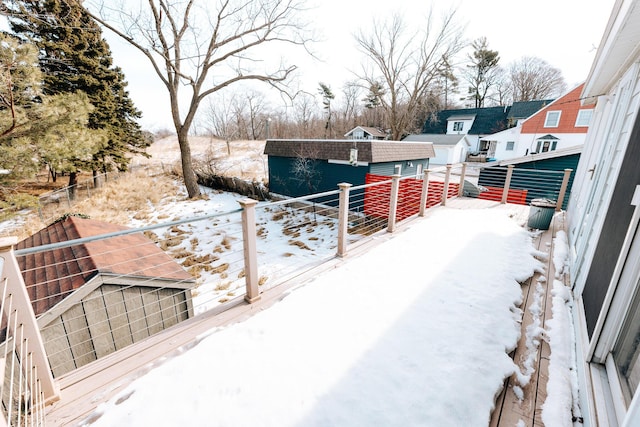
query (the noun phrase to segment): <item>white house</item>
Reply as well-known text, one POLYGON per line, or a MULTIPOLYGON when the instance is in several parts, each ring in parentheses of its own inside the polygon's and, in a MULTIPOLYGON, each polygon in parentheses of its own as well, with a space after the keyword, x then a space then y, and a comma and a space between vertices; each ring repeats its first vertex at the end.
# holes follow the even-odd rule
POLYGON ((348 139, 365 140, 383 140, 388 139, 389 135, 382 129, 375 127, 357 126, 345 134, 344 137, 348 139))
POLYGON ((411 142, 432 142, 435 153, 435 157, 429 160, 430 166, 434 166, 459 163, 465 161, 471 145, 466 134, 455 134, 451 135, 437 134, 414 134, 406 137, 402 141, 411 142))
POLYGON ((640 53, 640 0, 616 0, 609 21, 581 95, 585 100, 580 108, 596 104, 577 171, 567 211, 568 239, 570 254, 569 266, 571 277, 573 302, 572 307, 576 344, 577 372, 581 410, 585 426, 640 426, 640 165, 640 53))
POLYGON ((497 160, 505 160, 535 154, 581 146, 584 142, 589 126, 595 104, 585 105, 581 103, 581 93, 584 85, 579 85, 558 99, 549 102, 536 112, 516 126, 482 138, 483 145, 490 147, 489 156, 497 160))

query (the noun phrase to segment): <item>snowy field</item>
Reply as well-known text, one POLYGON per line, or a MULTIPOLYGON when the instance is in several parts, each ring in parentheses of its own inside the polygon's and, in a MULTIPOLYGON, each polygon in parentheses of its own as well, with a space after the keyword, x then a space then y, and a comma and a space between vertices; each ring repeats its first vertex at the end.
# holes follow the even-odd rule
MULTIPOLYGON (((521 291, 519 283, 544 267, 540 260, 547 256, 532 249, 532 235, 513 220, 505 209, 463 210, 439 208, 389 240, 289 293, 281 302, 243 322, 211 331, 197 346, 155 368, 96 411, 96 426, 182 425, 233 426, 487 426, 493 402, 506 377, 517 372, 526 379, 527 374, 507 356, 519 340, 521 291), (484 262, 469 262, 481 255, 484 262)), ((571 425, 571 384, 567 379, 566 334, 568 330, 566 289, 555 290, 553 328, 545 332, 552 344, 550 395, 544 411, 554 426, 571 425), (553 347, 554 340, 564 347, 558 353, 553 347)), ((564 259, 554 260, 561 270, 564 259)), ((531 342, 540 332, 533 331, 531 342)))

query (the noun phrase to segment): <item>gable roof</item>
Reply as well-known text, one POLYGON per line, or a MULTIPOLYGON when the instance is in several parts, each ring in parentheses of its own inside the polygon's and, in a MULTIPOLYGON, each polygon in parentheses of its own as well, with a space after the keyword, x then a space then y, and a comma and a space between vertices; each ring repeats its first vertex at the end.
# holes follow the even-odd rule
MULTIPOLYGON (((95 277, 101 274, 121 275, 140 278, 166 279, 174 281, 193 281, 192 277, 168 255, 141 233, 123 235, 25 255, 17 258, 36 316, 44 313, 95 277)), ((125 227, 105 222, 70 216, 64 220, 56 222, 18 243, 15 249, 26 249, 48 244, 59 243, 128 229, 125 227)))
POLYGON ((509 119, 514 120, 527 118, 534 114, 542 108, 554 101, 554 99, 548 99, 544 100, 522 101, 514 102, 509 110, 507 117, 509 119))
POLYGON ((522 123, 521 134, 534 134, 551 131, 555 133, 588 133, 589 126, 584 126, 576 127, 575 125, 578 114, 581 109, 593 109, 596 103, 582 105, 581 98, 581 93, 584 87, 584 83, 582 83, 549 104, 545 106, 528 118, 522 123), (554 127, 545 127, 546 116, 549 111, 561 111, 558 125, 554 127))
POLYGON ((435 145, 442 146, 444 145, 449 146, 454 146, 463 141, 468 145, 470 144, 466 140, 466 134, 448 134, 450 135, 442 134, 412 134, 404 138, 403 141, 414 142, 430 142, 435 145))
POLYGON ((360 129, 364 131, 366 133, 374 137, 379 138, 386 138, 388 134, 382 129, 374 127, 357 126, 348 132, 343 136, 347 137, 351 135, 352 135, 355 130, 360 129))
POLYGON ((468 119, 472 116, 476 116, 473 124, 468 133, 472 135, 484 135, 496 133, 507 128, 508 124, 507 119, 507 115, 509 107, 499 106, 498 107, 478 108, 447 110, 438 111, 425 121, 422 132, 426 134, 446 134, 448 120, 458 117, 464 117, 468 119))
POLYGON ((295 158, 302 157, 324 160, 333 160, 350 161, 350 151, 353 147, 358 149, 358 161, 373 163, 422 159, 435 157, 435 152, 431 143, 423 142, 413 142, 378 140, 282 140, 267 140, 263 153, 269 156, 295 158))

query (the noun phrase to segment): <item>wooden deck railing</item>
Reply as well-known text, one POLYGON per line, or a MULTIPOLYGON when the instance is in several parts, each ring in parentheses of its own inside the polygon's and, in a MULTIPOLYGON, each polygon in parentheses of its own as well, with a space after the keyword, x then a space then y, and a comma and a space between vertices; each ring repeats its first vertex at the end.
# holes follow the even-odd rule
MULTIPOLYGON (((308 196, 265 203, 247 199, 240 201, 240 209, 190 218, 97 236, 14 251, 15 240, 0 240, 0 268, 2 272, 3 297, 0 312, 4 334, 3 361, 0 365, 0 373, 5 372, 2 392, 3 408, 0 424, 21 425, 25 419, 38 420, 37 409, 60 397, 47 352, 47 339, 51 340, 51 331, 47 331, 45 340, 41 333, 46 316, 36 318, 16 257, 89 243, 135 233, 151 233, 168 230, 178 233, 200 221, 205 221, 227 240, 241 242, 242 249, 235 248, 225 253, 210 249, 209 258, 216 261, 193 271, 213 270, 218 273, 219 284, 202 283, 192 292, 194 296, 208 286, 223 289, 231 282, 244 281, 242 300, 249 304, 258 301, 264 282, 276 284, 288 274, 287 269, 276 264, 286 255, 273 253, 264 234, 265 224, 290 216, 281 229, 283 236, 295 236, 305 230, 312 234, 321 226, 328 233, 335 233, 323 243, 326 257, 346 257, 351 244, 377 233, 395 232, 398 222, 414 217, 424 216, 428 207, 446 204, 447 199, 463 195, 470 182, 483 192, 477 176, 469 175, 465 163, 426 171, 420 176, 368 177, 365 185, 340 184, 336 190, 308 196), (236 237, 229 228, 241 225, 236 237)), ((203 309, 196 304, 173 303, 175 296, 169 295, 170 301, 156 300, 164 314, 168 310, 176 312, 187 306, 191 315, 201 313, 203 309)), ((140 272, 133 272, 136 279, 115 275, 108 276, 119 288, 131 291, 141 284, 148 287, 150 283, 140 282, 140 272)), ((510 167, 505 170, 499 203, 508 203, 514 168, 510 167)), ((107 351, 98 349, 93 342, 80 341, 67 353, 74 354, 81 348, 91 347, 94 360, 107 351)), ((561 187, 557 193, 558 209, 567 190, 570 171, 565 171, 561 187)), ((127 297, 120 297, 117 309, 112 309, 120 316, 129 309, 127 297)), ((175 244, 176 233, 167 237, 166 245, 158 237, 157 244, 164 248, 175 244)), ((88 293, 77 304, 97 304, 88 293)), ((86 333, 93 340, 101 340, 94 333, 107 327, 102 326, 86 333)), ((72 321, 77 325, 79 319, 61 316, 59 322, 72 321)), ((102 302, 110 299, 103 290, 98 299, 102 302)), ((192 256, 181 262, 186 269, 188 259, 208 258, 192 256)), ((80 314, 82 322, 89 323, 87 314, 80 314)), ((294 266, 298 271, 304 267, 301 260, 294 266)), ((188 241, 197 246, 198 236, 188 241)), ((118 331, 108 330, 109 336, 117 335, 118 331)), ((150 323, 145 337, 152 333, 150 323)), ((234 304, 242 303, 230 296, 234 304)), ((102 307, 106 314, 111 307, 102 307)), ((76 312, 85 313, 87 308, 76 312)))

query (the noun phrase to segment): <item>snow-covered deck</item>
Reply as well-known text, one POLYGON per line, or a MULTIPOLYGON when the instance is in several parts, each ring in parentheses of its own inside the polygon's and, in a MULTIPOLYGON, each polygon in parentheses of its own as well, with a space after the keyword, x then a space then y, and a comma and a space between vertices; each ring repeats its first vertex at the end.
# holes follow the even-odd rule
MULTIPOLYGON (((130 346, 59 378, 61 389, 61 399, 49 407, 46 415, 47 425, 76 425, 89 421, 87 417, 102 403, 114 397, 134 380, 163 362, 167 356, 182 352, 195 345, 213 329, 241 321, 267 308, 282 298, 287 291, 340 264, 349 262, 349 257, 345 259, 336 258, 316 265, 285 283, 264 292, 260 301, 249 305, 241 297, 225 306, 225 312, 221 307, 179 324, 142 342, 130 346)), ((538 349, 534 371, 528 384, 520 389, 515 378, 508 378, 502 393, 497 397, 496 406, 490 426, 494 427, 519 425, 520 419, 528 426, 541 425, 540 408, 545 398, 549 350, 548 344, 543 342, 538 349)), ((524 372, 526 359, 532 360, 526 340, 526 328, 532 321, 531 310, 526 309, 533 299, 539 282, 544 288, 543 308, 541 322, 551 317, 551 292, 547 292, 547 281, 540 282, 538 274, 523 285, 523 310, 522 337, 513 355, 515 361, 524 372)), ((492 201, 464 198, 459 198, 446 202, 449 208, 470 209, 488 208, 507 209, 525 225, 529 211, 529 206, 503 205, 492 201)), ((556 214, 550 230, 540 233, 536 238, 536 244, 540 252, 549 252, 546 276, 555 277, 553 262, 553 239, 558 231, 563 228, 563 214, 556 214)), ((391 234, 382 233, 350 250, 350 254, 361 253, 391 238, 391 234)))

